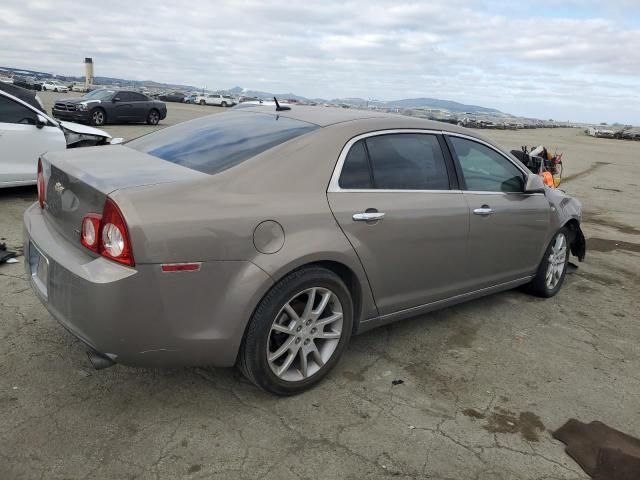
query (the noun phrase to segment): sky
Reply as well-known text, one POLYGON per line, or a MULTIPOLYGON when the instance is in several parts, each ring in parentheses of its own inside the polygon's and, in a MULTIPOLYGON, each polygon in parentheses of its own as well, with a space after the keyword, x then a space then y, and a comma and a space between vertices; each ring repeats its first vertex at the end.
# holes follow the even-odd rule
POLYGON ((640 126, 640 0, 543 0, 495 1, 473 0, 377 1, 323 0, 314 2, 290 0, 192 0, 188 2, 63 0, 2 0, 0 19, 0 65, 82 76, 84 57, 93 57, 95 75, 193 85, 210 89, 244 88, 328 99, 354 97, 390 100, 424 96, 479 105, 518 115, 546 119, 634 124, 640 126))

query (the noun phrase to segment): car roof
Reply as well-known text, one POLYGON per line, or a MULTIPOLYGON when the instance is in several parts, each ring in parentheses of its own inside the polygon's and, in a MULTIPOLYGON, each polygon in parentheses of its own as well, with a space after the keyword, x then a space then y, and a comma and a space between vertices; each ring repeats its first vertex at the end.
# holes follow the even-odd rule
POLYGON ((355 109, 348 109, 332 107, 287 105, 291 109, 277 112, 273 105, 254 105, 238 109, 238 111, 264 113, 298 120, 324 127, 346 122, 351 122, 361 120, 365 123, 374 123, 379 127, 391 129, 400 128, 413 128, 461 133, 481 138, 482 137, 462 127, 448 123, 390 113, 355 109), (375 122, 367 122, 372 120, 375 122))

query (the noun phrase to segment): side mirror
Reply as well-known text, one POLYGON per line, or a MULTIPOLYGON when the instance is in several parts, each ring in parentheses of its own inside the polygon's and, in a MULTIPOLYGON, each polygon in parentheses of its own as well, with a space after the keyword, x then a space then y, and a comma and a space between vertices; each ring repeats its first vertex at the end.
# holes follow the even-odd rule
POLYGON ((47 121, 42 115, 38 114, 36 118, 36 122, 35 124, 38 129, 42 129, 43 127, 47 125, 48 122, 47 121))
POLYGON ((539 175, 531 173, 527 176, 525 185, 524 189, 524 193, 539 193, 544 192, 544 184, 542 179, 539 175))
POLYGON ((120 98, 119 97, 115 97, 113 98, 112 99, 112 103, 115 103, 120 101, 120 98))
POLYGON ((112 138, 109 142, 110 145, 116 145, 124 143, 124 138, 120 137, 115 137, 117 138, 112 138))

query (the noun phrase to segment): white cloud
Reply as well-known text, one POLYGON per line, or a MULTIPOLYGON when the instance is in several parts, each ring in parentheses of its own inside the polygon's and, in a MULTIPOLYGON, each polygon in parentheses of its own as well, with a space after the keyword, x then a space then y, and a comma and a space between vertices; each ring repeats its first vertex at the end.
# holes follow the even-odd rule
POLYGON ((218 1, 194 0, 186 4, 159 5, 148 0, 99 2, 4 0, 0 22, 0 64, 80 75, 84 56, 93 56, 97 75, 182 83, 211 88, 245 87, 320 97, 358 96, 384 99, 429 96, 484 105, 523 115, 597 121, 640 122, 640 3, 636 0, 613 0, 609 2, 541 0, 535 2, 419 1, 327 1, 307 3, 292 1, 218 1))

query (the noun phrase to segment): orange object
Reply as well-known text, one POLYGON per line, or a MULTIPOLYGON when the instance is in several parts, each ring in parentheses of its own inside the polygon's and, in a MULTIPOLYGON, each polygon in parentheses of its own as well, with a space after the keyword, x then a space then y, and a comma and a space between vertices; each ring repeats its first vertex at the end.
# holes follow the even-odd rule
POLYGON ((539 174, 542 178, 544 184, 550 187, 555 188, 554 180, 553 177, 550 172, 546 171, 544 171, 539 174))

